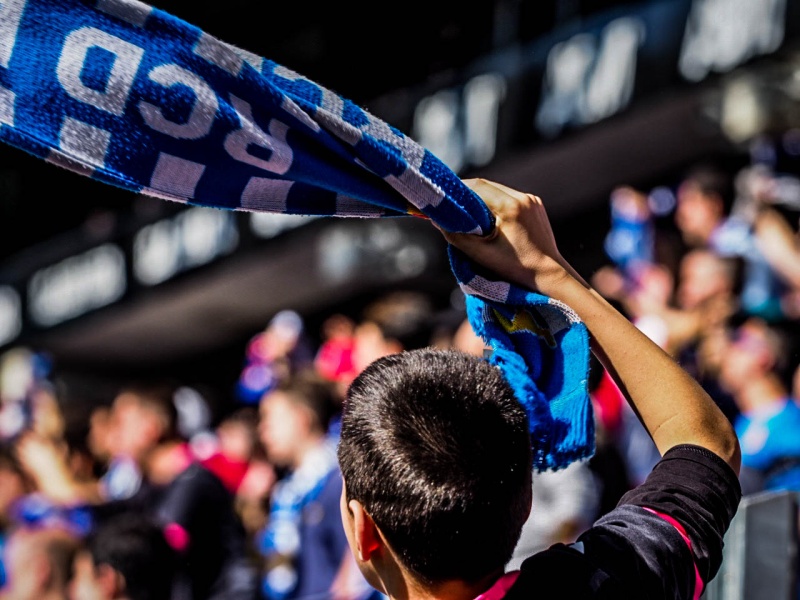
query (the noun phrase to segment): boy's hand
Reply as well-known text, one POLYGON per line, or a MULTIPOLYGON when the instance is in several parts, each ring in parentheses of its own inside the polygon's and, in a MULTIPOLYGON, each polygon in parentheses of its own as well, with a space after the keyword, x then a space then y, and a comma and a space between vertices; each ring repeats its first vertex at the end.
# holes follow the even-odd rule
POLYGON ((559 283, 567 276, 571 269, 558 250, 551 226, 541 199, 533 194, 526 194, 485 179, 468 179, 463 182, 479 195, 496 217, 496 228, 490 235, 483 237, 474 235, 443 232, 445 239, 476 262, 508 280, 547 295, 558 288, 559 283))

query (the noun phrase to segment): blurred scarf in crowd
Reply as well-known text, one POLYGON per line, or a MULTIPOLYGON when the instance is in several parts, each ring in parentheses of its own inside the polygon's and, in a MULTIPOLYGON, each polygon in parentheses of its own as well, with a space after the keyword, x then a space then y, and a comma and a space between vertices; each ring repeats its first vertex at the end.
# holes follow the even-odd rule
MULTIPOLYGON (((411 138, 346 99, 283 66, 227 44, 177 17, 134 0, 4 0, 0 5, 0 140, 49 162, 126 190, 177 202, 234 210, 348 217, 383 217, 413 215, 429 219, 445 230, 483 235, 493 231, 493 217, 483 201, 449 168, 411 138)), ((588 337, 585 326, 569 308, 545 296, 476 275, 469 261, 452 247, 448 248, 453 272, 467 296, 469 322, 493 350, 490 360, 502 369, 528 413, 537 469, 560 468, 594 451, 594 424, 587 387, 589 358, 588 337)))
MULTIPOLYGON (((299 581, 297 559, 303 545, 302 529, 304 520, 307 528, 320 523, 325 519, 338 521, 340 515, 324 514, 324 504, 314 505, 326 487, 330 488, 332 478, 341 476, 338 469, 335 441, 327 440, 306 454, 299 466, 277 482, 270 498, 270 511, 266 524, 259 532, 257 538, 257 550, 267 559, 268 567, 261 583, 263 596, 269 600, 282 600, 292 595, 299 581)), ((335 546, 334 540, 328 540, 327 546, 335 546)), ((332 547, 331 554, 336 553, 332 547)))

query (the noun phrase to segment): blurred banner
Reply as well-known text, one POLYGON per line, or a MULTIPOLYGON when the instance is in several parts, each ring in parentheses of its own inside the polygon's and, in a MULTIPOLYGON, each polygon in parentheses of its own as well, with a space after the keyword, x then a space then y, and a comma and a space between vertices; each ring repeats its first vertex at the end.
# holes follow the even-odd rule
POLYGON ((449 73, 449 85, 440 80, 390 94, 369 105, 375 113, 405 129, 456 171, 479 168, 518 150, 565 136, 651 101, 724 75, 791 46, 800 38, 800 3, 796 0, 663 0, 628 4, 560 27, 530 43, 499 48, 462 70, 449 73))

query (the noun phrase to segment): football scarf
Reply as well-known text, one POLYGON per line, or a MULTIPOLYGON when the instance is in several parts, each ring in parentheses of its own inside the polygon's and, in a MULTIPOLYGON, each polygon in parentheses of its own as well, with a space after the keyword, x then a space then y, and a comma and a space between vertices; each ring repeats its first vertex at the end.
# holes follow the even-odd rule
MULTIPOLYGON (((135 0, 1 0, 0 5, 0 140, 49 162, 88 177, 135 192, 182 203, 233 210, 369 218, 415 215, 429 219, 445 231, 485 235, 493 229, 493 217, 484 203, 450 168, 409 137, 345 98, 283 66, 226 43, 174 16, 135 0)), ((587 388, 589 357, 588 334, 582 321, 564 304, 505 282, 477 275, 471 263, 453 247, 448 248, 453 273, 467 296, 468 320, 493 351, 489 359, 501 369, 528 413, 536 469, 560 468, 591 455, 594 449, 594 422, 587 388)))

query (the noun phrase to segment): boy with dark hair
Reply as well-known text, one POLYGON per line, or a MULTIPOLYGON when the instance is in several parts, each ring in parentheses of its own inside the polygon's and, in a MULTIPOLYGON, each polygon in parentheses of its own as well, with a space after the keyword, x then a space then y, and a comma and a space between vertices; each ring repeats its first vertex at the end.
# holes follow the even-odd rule
POLYGON ((464 579, 485 569, 484 564, 501 569, 511 557, 520 530, 529 513, 531 498, 531 454, 526 413, 498 369, 473 355, 422 349, 394 354, 374 362, 351 384, 339 457, 349 496, 370 507, 370 515, 380 526, 386 540, 409 570, 425 582, 464 579))
POLYGON ((453 351, 416 350, 378 359, 353 381, 346 400, 338 456, 345 483, 340 506, 348 542, 367 581, 391 598, 439 598, 453 600, 542 597, 552 589, 559 598, 697 598, 720 567, 723 536, 742 496, 738 481, 739 445, 730 423, 699 385, 663 351, 587 285, 559 253, 541 199, 492 182, 473 179, 465 182, 481 196, 498 219, 494 234, 484 237, 443 232, 446 239, 486 269, 572 307, 591 333, 593 351, 618 384, 663 456, 645 483, 624 495, 617 506, 570 545, 558 544, 525 560, 519 570, 504 572, 531 506, 531 446, 525 414, 497 369, 482 360, 453 351))

